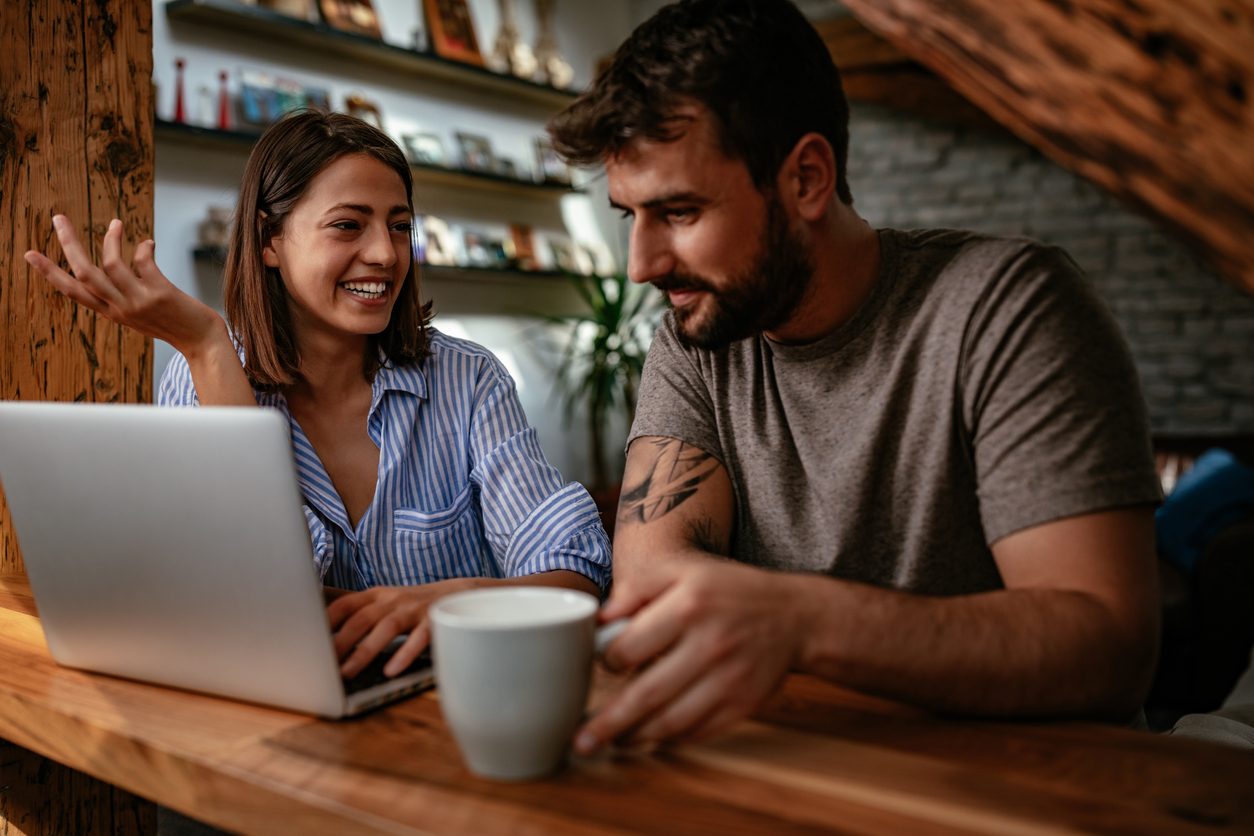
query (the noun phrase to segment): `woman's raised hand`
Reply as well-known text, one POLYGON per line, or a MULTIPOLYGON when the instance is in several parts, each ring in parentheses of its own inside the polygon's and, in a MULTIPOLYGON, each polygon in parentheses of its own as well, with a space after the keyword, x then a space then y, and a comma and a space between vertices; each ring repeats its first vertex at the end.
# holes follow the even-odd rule
POLYGON ((154 241, 146 240, 136 247, 133 273, 120 256, 124 224, 118 219, 112 220, 104 237, 101 266, 93 265, 66 216, 53 217, 54 228, 73 274, 68 274, 43 254, 33 250, 24 254, 28 263, 66 296, 117 323, 169 343, 185 355, 194 354, 224 340, 229 347, 230 339, 221 317, 210 308, 177 288, 160 271, 154 261, 154 241))

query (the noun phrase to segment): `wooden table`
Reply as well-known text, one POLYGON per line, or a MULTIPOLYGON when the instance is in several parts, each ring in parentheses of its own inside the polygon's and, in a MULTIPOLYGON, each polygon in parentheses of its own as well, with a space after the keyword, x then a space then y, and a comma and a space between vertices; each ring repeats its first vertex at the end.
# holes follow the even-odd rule
MULTIPOLYGON (((846 692, 812 678, 796 676, 758 718, 707 744, 656 754, 618 754, 577 761, 558 776, 539 782, 500 784, 477 779, 464 769, 433 695, 416 698, 356 720, 333 722, 61 668, 50 659, 25 580, 0 577, 0 737, 12 742, 0 760, 0 810, 22 834, 54 831, 21 828, 21 815, 33 820, 42 801, 24 798, 38 755, 221 827, 247 834, 601 834, 987 834, 1031 836, 1078 833, 1181 834, 1254 833, 1254 755, 1206 744, 1084 723, 1007 723, 946 720, 846 692)), ((114 800, 112 825, 89 821, 92 811, 63 810, 64 833, 152 833, 151 803, 114 800)), ((615 683, 599 674, 594 700, 605 698, 615 683)))

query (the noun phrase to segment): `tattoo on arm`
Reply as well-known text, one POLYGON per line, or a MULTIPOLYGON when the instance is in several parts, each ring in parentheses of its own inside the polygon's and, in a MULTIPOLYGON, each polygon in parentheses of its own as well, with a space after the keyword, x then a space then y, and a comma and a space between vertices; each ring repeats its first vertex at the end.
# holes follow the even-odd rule
POLYGON ((621 498, 618 519, 620 523, 640 522, 645 523, 658 519, 676 508, 695 493, 700 483, 707 479, 719 466, 719 462, 705 450, 675 439, 655 439, 650 441, 658 450, 658 454, 650 471, 639 484, 625 488, 621 498))
POLYGON ((688 524, 688 539, 696 548, 709 553, 726 557, 728 553, 728 547, 724 540, 715 533, 713 521, 709 516, 702 515, 693 519, 688 524))

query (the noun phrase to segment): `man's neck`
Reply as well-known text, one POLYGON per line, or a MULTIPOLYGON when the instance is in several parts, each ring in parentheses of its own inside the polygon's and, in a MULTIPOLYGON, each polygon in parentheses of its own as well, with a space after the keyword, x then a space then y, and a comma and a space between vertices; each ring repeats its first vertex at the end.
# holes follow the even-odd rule
POLYGON ((811 256, 813 260, 814 274, 807 292, 788 321, 766 334, 773 341, 790 344, 803 344, 817 341, 849 322, 870 296, 879 274, 881 257, 878 233, 849 206, 837 202, 820 223, 810 227, 811 256))

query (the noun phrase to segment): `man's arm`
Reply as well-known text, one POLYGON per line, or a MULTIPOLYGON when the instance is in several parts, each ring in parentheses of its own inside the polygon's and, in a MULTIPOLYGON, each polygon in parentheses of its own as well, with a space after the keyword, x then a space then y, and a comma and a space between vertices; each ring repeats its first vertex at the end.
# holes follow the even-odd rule
POLYGON ((578 734, 576 746, 586 752, 623 736, 640 742, 698 738, 713 733, 754 711, 792 670, 811 672, 851 687, 940 710, 997 715, 1080 714, 1126 719, 1140 704, 1154 667, 1158 618, 1151 511, 1147 508, 1103 512, 1054 521, 1009 535, 992 546, 1005 590, 945 598, 924 597, 820 576, 777 573, 709 559, 691 535, 709 520, 715 533, 729 535, 732 516, 730 485, 722 466, 682 490, 662 491, 665 455, 693 449, 674 440, 638 439, 631 447, 615 556, 625 564, 602 616, 607 620, 637 614, 632 626, 611 647, 605 661, 613 668, 633 669, 657 659, 578 734), (653 516, 628 514, 643 497, 667 497, 653 516), (682 554, 687 560, 668 561, 669 554, 682 554))
POLYGON ((697 560, 725 557, 729 553, 734 511, 732 487, 726 469, 715 457, 700 448, 672 438, 640 437, 633 441, 628 452, 615 530, 614 551, 614 576, 617 583, 659 566, 671 565, 676 559, 697 560))

